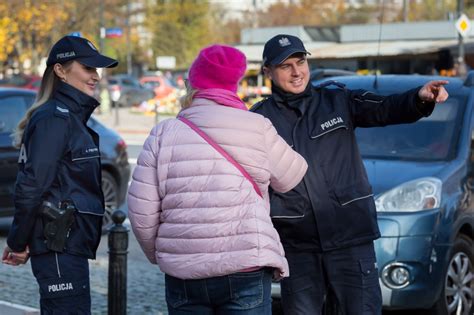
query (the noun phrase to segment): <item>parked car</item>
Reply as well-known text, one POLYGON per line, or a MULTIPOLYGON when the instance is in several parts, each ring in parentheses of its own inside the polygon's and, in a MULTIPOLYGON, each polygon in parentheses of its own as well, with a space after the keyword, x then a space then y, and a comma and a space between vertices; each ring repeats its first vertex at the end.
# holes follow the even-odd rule
MULTIPOLYGON (((18 164, 19 150, 12 146, 11 132, 33 102, 36 96, 35 92, 24 89, 10 88, 0 88, 0 228, 7 229, 10 225, 14 214, 13 191, 18 169, 18 164)), ((88 126, 97 132, 100 137, 100 148, 102 168, 102 188, 104 192, 105 204, 106 208, 105 211, 103 229, 104 233, 112 224, 111 215, 114 210, 124 203, 130 175, 130 167, 128 161, 128 156, 124 140, 114 131, 108 128, 103 125, 92 116, 88 122, 88 126)))
MULTIPOLYGON (((355 132, 359 147, 374 194, 381 236, 375 243, 384 310, 417 309, 430 310, 428 314, 473 315, 474 276, 474 76, 472 72, 466 81, 456 78, 442 78, 450 81, 446 87, 450 96, 446 103, 437 105, 431 116, 422 119, 415 123, 373 128, 357 128, 355 132)), ((415 75, 382 75, 377 77, 371 76, 351 76, 333 77, 329 79, 342 83, 349 89, 362 89, 385 95, 402 92, 424 84, 430 80, 441 78, 415 75)), ((280 298, 279 286, 275 283, 272 288, 273 298, 280 298)), ((311 82, 315 85, 322 84, 323 80, 311 82)), ((330 84, 328 88, 341 88, 330 84)))
POLYGON ((172 82, 162 75, 152 75, 154 76, 148 75, 150 76, 144 76, 140 78, 140 84, 145 87, 149 89, 154 91, 154 97, 159 100, 163 99, 169 96, 174 93, 175 93, 176 89, 172 82))
POLYGON ((325 68, 317 68, 310 71, 310 80, 311 82, 321 80, 325 78, 327 78, 337 76, 341 76, 356 75, 356 72, 341 69, 325 68))
POLYGON ((16 75, 4 78, 5 79, 0 80, 0 86, 11 87, 15 87, 28 89, 37 91, 38 90, 41 83, 42 76, 33 75, 19 74, 20 75, 16 75))
POLYGON ((121 107, 125 107, 136 106, 155 97, 153 90, 147 88, 142 85, 138 80, 138 79, 129 75, 121 74, 107 77, 108 85, 109 92, 111 101, 113 107, 117 106, 121 107))

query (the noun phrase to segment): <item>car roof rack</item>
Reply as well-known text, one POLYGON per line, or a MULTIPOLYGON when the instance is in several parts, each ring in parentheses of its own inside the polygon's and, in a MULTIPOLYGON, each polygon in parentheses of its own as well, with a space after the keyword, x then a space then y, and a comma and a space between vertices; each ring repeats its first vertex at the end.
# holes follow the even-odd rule
POLYGON ((465 80, 464 81, 464 86, 470 87, 474 87, 474 70, 470 70, 467 75, 465 80))

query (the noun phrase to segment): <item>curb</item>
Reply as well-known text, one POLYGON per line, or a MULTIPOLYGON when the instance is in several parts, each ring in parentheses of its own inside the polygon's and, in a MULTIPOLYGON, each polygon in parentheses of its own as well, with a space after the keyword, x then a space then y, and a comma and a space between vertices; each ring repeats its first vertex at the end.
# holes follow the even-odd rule
POLYGON ((40 311, 41 310, 30 307, 12 303, 4 301, 0 301, 0 314, 5 315, 40 315, 40 311))

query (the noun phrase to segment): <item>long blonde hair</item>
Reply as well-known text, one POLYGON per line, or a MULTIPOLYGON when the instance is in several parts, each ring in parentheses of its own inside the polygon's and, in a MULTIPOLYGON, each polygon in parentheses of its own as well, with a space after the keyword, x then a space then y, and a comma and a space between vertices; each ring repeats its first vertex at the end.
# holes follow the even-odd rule
POLYGON ((189 108, 195 95, 195 94, 199 91, 191 87, 188 80, 188 84, 186 86, 186 94, 180 98, 180 101, 181 109, 184 109, 189 108))
MULTIPOLYGON (((39 90, 34 103, 32 105, 27 111, 22 119, 21 119, 12 135, 13 141, 13 145, 18 148, 20 147, 24 131, 34 111, 48 101, 52 97, 53 93, 57 88, 58 84, 60 80, 58 76, 54 73, 54 65, 51 65, 46 68, 44 72, 39 90)), ((61 65, 67 69, 73 61, 69 61, 61 65)))

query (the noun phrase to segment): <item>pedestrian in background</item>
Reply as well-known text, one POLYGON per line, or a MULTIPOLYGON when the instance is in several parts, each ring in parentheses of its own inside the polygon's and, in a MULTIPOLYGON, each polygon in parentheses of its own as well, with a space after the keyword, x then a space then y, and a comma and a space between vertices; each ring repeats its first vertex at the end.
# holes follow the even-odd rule
POLYGON ((306 57, 308 53, 300 39, 292 35, 279 34, 265 43, 263 54, 263 71, 272 82, 272 96, 254 106, 251 110, 271 120, 279 134, 309 162, 308 171, 301 182, 287 194, 271 190, 271 214, 274 224, 280 235, 289 264, 290 276, 281 281, 281 294, 284 313, 293 315, 304 314, 321 314, 325 296, 331 291, 343 315, 381 314, 382 301, 373 241, 380 237, 373 195, 357 146, 354 129, 358 127, 371 127, 413 122, 430 115, 436 102, 443 102, 449 97, 443 86, 448 81, 433 81, 399 95, 379 96, 366 91, 352 91, 341 87, 334 89, 319 87, 314 88, 309 81, 309 67, 306 57))
POLYGON ((246 57, 238 50, 229 46, 213 45, 202 50, 190 68, 187 92, 177 119, 164 120, 152 130, 138 159, 128 194, 129 217, 136 237, 148 259, 165 273, 166 295, 169 314, 271 314, 271 279, 288 276, 287 262, 277 233, 272 225, 269 213, 268 187, 280 192, 288 191, 300 181, 307 168, 306 161, 289 147, 277 133, 268 119, 250 112, 236 94, 238 85, 246 70, 246 57))
POLYGON ((15 142, 20 148, 19 169, 14 192, 15 213, 2 258, 3 263, 13 265, 25 264, 31 256, 32 271, 39 285, 41 314, 90 314, 91 308, 88 259, 94 259, 101 235, 102 218, 104 211, 104 199, 101 187, 101 170, 98 135, 87 126, 86 122, 99 103, 93 96, 99 78, 96 68, 115 67, 118 61, 101 55, 90 41, 81 37, 65 36, 55 43, 50 52, 40 88, 35 102, 18 125, 15 135, 15 142))

